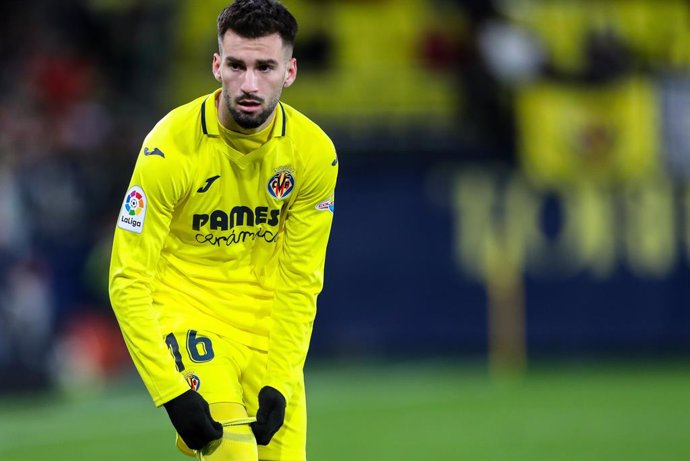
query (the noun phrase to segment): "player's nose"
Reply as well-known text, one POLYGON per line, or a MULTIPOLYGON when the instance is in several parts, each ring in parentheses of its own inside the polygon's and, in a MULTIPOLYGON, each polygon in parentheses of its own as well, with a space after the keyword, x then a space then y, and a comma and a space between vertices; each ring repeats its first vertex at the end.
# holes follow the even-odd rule
POLYGON ((258 84, 257 86, 258 80, 256 75, 253 71, 245 72, 241 87, 240 88, 243 92, 248 93, 258 92, 258 84))

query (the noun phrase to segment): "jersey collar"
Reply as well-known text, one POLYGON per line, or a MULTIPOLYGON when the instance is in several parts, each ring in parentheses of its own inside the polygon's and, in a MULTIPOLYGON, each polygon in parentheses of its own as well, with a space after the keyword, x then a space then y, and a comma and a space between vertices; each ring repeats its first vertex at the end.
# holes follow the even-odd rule
MULTIPOLYGON (((201 129, 204 135, 211 137, 219 137, 220 135, 217 124, 218 116, 217 108, 215 102, 216 94, 222 90, 220 88, 206 97, 203 101, 201 106, 200 115, 201 129)), ((277 111, 276 116, 278 118, 274 124, 273 132, 271 138, 278 137, 284 137, 286 134, 286 127, 287 123, 285 111, 283 104, 279 101, 278 106, 279 110, 277 111)))

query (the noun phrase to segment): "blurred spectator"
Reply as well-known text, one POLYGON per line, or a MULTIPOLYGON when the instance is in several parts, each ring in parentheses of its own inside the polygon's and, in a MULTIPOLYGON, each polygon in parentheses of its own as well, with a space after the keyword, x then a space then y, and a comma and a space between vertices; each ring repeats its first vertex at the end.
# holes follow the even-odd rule
MULTIPOLYGON (((0 275, 3 271, 2 263, 25 254, 28 250, 29 238, 26 232, 28 225, 24 207, 20 195, 19 185, 16 175, 14 159, 9 156, 5 146, 0 146, 0 275)), ((0 128, 6 128, 6 124, 0 122, 0 128)), ((0 112, 0 119, 3 117, 0 112)))
POLYGON ((0 389, 7 388, 14 390, 28 390, 46 387, 49 382, 49 358, 52 344, 53 298, 46 268, 34 261, 18 261, 7 270, 0 286, 0 365, 5 369, 12 370, 12 379, 1 380, 0 389))
POLYGON ((160 116, 160 97, 165 86, 149 84, 163 74, 168 48, 163 46, 169 26, 168 19, 176 10, 165 1, 140 2, 136 1, 70 0, 59 2, 32 0, 29 5, 15 1, 6 2, 0 21, 0 84, 4 90, 0 96, 0 344, 0 366, 13 369, 14 377, 7 385, 22 386, 25 382, 33 387, 49 385, 48 357, 53 349, 54 336, 65 330, 82 315, 94 310, 107 311, 108 298, 89 290, 81 277, 93 247, 102 241, 99 230, 104 222, 112 223, 142 136, 138 120, 160 116))
POLYGON ((463 3, 468 15, 470 30, 465 59, 458 71, 460 81, 466 101, 460 122, 469 140, 487 152, 484 160, 496 159, 512 164, 515 150, 514 98, 516 89, 533 81, 542 74, 546 58, 542 43, 533 33, 521 25, 508 19, 496 6, 495 1, 468 1, 463 3))

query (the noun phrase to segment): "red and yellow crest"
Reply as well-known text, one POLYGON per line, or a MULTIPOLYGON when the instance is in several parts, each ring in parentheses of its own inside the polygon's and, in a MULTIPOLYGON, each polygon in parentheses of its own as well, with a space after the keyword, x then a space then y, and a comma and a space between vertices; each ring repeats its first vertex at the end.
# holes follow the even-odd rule
POLYGON ((295 185, 294 170, 288 166, 282 166, 275 170, 276 174, 269 179, 268 184, 268 193, 274 198, 281 200, 287 198, 293 190, 295 185))
POLYGON ((195 392, 199 390, 201 384, 201 380, 200 379, 196 374, 192 373, 185 374, 185 378, 187 382, 191 389, 195 392))

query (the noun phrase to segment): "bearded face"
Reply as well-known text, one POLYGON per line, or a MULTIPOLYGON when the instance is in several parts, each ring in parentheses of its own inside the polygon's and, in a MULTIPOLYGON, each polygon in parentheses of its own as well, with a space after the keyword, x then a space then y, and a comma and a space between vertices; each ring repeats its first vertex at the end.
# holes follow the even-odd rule
POLYGON ((258 38, 250 39, 238 35, 229 29, 220 43, 220 52, 214 55, 213 66, 214 76, 222 83, 222 96, 219 106, 219 119, 224 126, 231 128, 235 125, 246 130, 259 130, 264 128, 270 121, 281 96, 283 88, 290 86, 296 77, 296 62, 292 55, 292 47, 284 45, 281 37, 278 33, 258 38))

